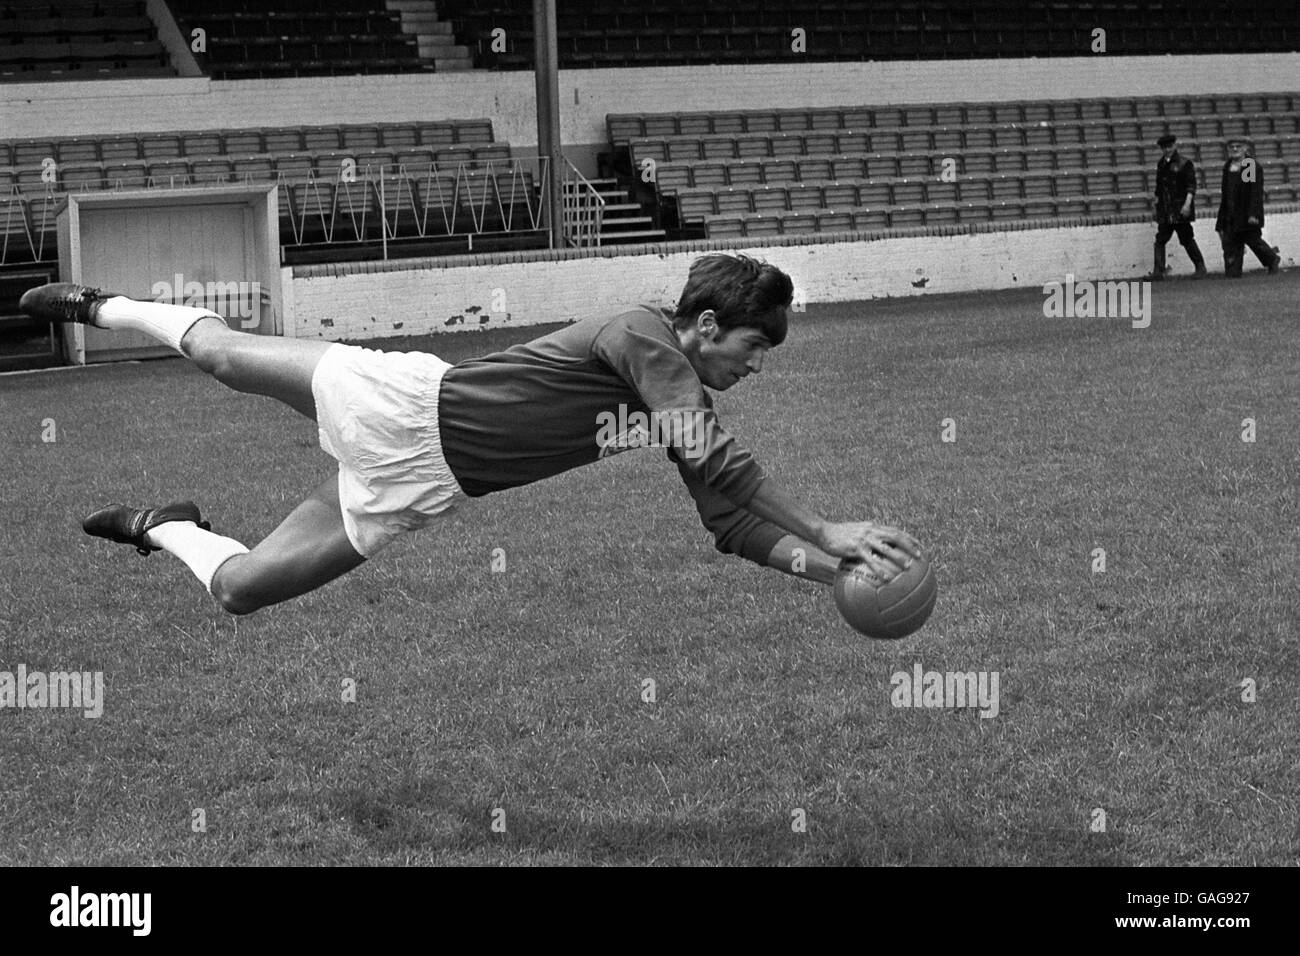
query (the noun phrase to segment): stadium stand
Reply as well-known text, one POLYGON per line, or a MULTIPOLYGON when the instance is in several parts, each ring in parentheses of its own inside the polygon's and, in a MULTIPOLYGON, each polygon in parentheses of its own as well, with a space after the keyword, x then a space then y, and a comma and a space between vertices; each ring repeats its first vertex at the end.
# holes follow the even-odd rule
POLYGON ((1300 201, 1300 94, 1236 94, 1219 96, 1037 101, 986 104, 952 103, 800 110, 719 111, 702 113, 610 114, 606 120, 616 168, 628 175, 651 170, 660 223, 679 238, 749 236, 1147 213, 1152 209, 1158 136, 1170 131, 1180 137, 1180 150, 1198 165, 1202 216, 1217 203, 1218 169, 1225 159, 1224 138, 1236 134, 1250 135, 1265 171, 1268 203, 1300 201))
MULTIPOLYGON (((1057 0, 974 0, 940 3, 929 0, 902 0, 888 4, 851 0, 766 0, 763 4, 685 0, 614 0, 597 6, 561 7, 558 20, 560 66, 566 68, 798 61, 947 59, 1070 56, 1089 49, 1095 28, 1107 29, 1107 52, 1120 55, 1273 52, 1300 50, 1300 5, 1259 0, 1211 0, 1198 4, 1110 2, 1061 3, 1057 0), (803 49, 794 49, 791 30, 803 29, 803 49)), ((533 25, 528 5, 501 0, 442 0, 440 10, 455 24, 460 41, 472 50, 478 67, 522 70, 532 65, 533 25)))
MULTIPOLYGON (((1199 171, 1201 217, 1214 211, 1226 135, 1249 134, 1265 171, 1269 204, 1300 202, 1300 93, 1186 97, 926 104, 880 107, 607 115, 617 180, 598 180, 611 213, 627 216, 603 241, 709 238, 856 232, 963 224, 1150 215, 1158 135, 1173 131, 1199 171), (652 216, 618 192, 642 182, 649 167, 654 185, 644 187, 652 216)), ((41 262, 53 254, 53 209, 67 191, 271 182, 278 183, 285 263, 374 257, 379 254, 416 255, 462 252, 476 241, 513 249, 543 244, 538 183, 528 162, 517 161, 486 119, 425 123, 216 130, 0 142, 0 262, 41 262)))
POLYGON ((417 12, 390 10, 383 0, 356 2, 345 0, 170 0, 170 6, 187 36, 196 28, 206 31, 206 51, 199 60, 214 79, 229 79, 415 72, 469 68, 469 53, 455 45, 450 24, 440 21, 431 2, 417 12))
POLYGON ((0 77, 0 81, 39 82, 62 79, 162 77, 175 76, 143 3, 136 0, 93 0, 53 3, 48 0, 0 0, 0 77))
POLYGON ((491 122, 485 119, 422 123, 166 132, 122 136, 59 138, 0 142, 0 196, 9 199, 0 209, 1 261, 40 261, 53 244, 53 209, 66 192, 104 189, 171 188, 262 182, 279 184, 282 240, 287 263, 332 258, 367 258, 381 241, 408 246, 407 255, 465 251, 467 236, 489 237, 505 248, 544 244, 538 221, 541 212, 534 172, 512 158, 509 144, 494 141, 491 122))

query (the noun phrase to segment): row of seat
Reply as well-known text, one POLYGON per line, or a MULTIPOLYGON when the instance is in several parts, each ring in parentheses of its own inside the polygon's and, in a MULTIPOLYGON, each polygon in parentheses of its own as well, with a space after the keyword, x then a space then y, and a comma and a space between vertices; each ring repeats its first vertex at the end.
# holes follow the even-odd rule
MULTIPOLYGON (((801 15, 831 15, 842 21, 881 26, 917 24, 951 27, 976 24, 1013 22, 1043 25, 1059 24, 1089 27, 1117 21, 1126 26, 1185 24, 1228 24, 1245 19, 1258 24, 1295 22, 1296 16, 1284 6, 1262 0, 1206 0, 1194 5, 1159 3, 1152 4, 1079 2, 1068 4, 1050 1, 1009 3, 1005 0, 963 0, 943 2, 932 0, 899 0, 886 6, 854 0, 769 0, 761 6, 737 2, 715 2, 703 7, 695 0, 648 0, 625 6, 588 7, 577 12, 559 10, 567 25, 596 28, 624 23, 654 25, 661 16, 695 18, 689 22, 709 22, 746 26, 758 23, 788 22, 801 15)), ((519 13, 520 6, 507 0, 442 0, 445 7, 463 15, 500 17, 519 13)))
POLYGON ((1049 124, 1073 124, 1108 120, 1209 119, 1291 114, 1300 111, 1300 93, 1261 93, 1234 95, 1023 101, 1004 103, 936 103, 889 106, 853 106, 794 109, 725 110, 639 114, 608 114, 606 121, 610 142, 618 148, 632 139, 692 135, 786 132, 847 129, 858 130, 945 127, 983 127, 1049 124))
MULTIPOLYGON (((1022 205, 1007 203, 978 208, 973 206, 965 210, 932 208, 868 209, 848 209, 776 214, 731 214, 706 217, 702 224, 703 234, 711 239, 785 235, 807 235, 813 233, 874 232, 892 228, 897 229, 1035 218, 1022 205)), ((1117 202, 1115 208, 1097 209, 1092 213, 1084 203, 1072 215, 1112 215, 1121 210, 1117 202)), ((1134 199, 1121 212, 1139 214, 1143 211, 1134 199)), ((1049 204, 1042 211, 1041 218, 1058 218, 1055 208, 1049 204)))
MULTIPOLYGON (((909 157, 929 167, 934 159, 1004 155, 1016 163, 1023 162, 1013 157, 1026 157, 1025 168, 1062 168, 1095 164, 1088 156, 1120 156, 1119 163, 1154 163, 1159 157, 1159 147, 1149 142, 1129 141, 1012 147, 941 145, 919 150, 906 150, 890 145, 883 151, 872 149, 873 141, 867 134, 847 133, 835 135, 819 134, 790 134, 742 139, 721 137, 685 141, 673 150, 659 140, 634 141, 628 153, 630 168, 645 172, 672 162, 696 162, 702 160, 745 160, 780 159, 798 161, 803 158, 845 156, 909 157)), ((1192 141, 1179 144, 1184 154, 1200 162, 1223 162, 1228 149, 1222 137, 1208 142, 1192 141)), ((1299 134, 1263 136, 1253 139, 1259 158, 1291 154, 1299 134)))
MULTIPOLYGON (((873 27, 855 23, 804 26, 799 49, 792 45, 792 29, 802 26, 797 16, 778 26, 701 27, 688 18, 671 16, 641 30, 621 30, 615 34, 602 29, 556 30, 560 67, 680 65, 685 64, 938 59, 977 59, 1091 55, 1096 25, 1050 27, 1011 21, 980 23, 963 29, 920 25, 873 27)), ((1110 26, 1107 30, 1107 51, 1113 55, 1175 55, 1291 52, 1300 48, 1300 23, 1270 26, 1236 23, 1227 25, 1110 26)), ((459 41, 476 52, 477 66, 494 69, 523 69, 531 65, 535 40, 530 19, 497 16, 475 19, 457 18, 459 41), (493 31, 506 29, 504 52, 493 31)))
MULTIPOLYGON (((1153 202, 1150 197, 1138 195, 1116 195, 1103 197, 1080 197, 1018 201, 971 202, 945 206, 863 207, 756 213, 736 212, 705 216, 699 224, 703 234, 711 239, 749 236, 796 235, 812 233, 864 232, 888 229, 931 227, 963 224, 1086 217, 1143 216, 1153 215, 1153 202)), ((1213 210, 1217 202, 1216 194, 1205 197, 1207 208, 1213 210)))
MULTIPOLYGON (((1133 168, 1151 172, 1160 158, 1160 151, 1137 145, 1112 149, 1073 150, 989 151, 949 155, 941 153, 905 154, 833 155, 793 159, 779 158, 662 163, 654 168, 654 182, 661 197, 684 188, 836 180, 874 180, 906 177, 940 179, 948 172, 957 175, 1044 173, 1133 168)), ((1300 165, 1300 137, 1258 145, 1255 158, 1269 171, 1300 165)), ((1217 174, 1218 165, 1224 161, 1217 143, 1203 151, 1198 143, 1181 144, 1182 155, 1192 160, 1204 175, 1217 174)))
POLYGON ((251 38, 308 36, 312 37, 391 36, 401 34, 400 24, 386 13, 380 15, 316 9, 311 11, 294 11, 277 15, 275 11, 252 13, 242 11, 228 12, 204 12, 202 20, 211 35, 240 39, 251 38))
POLYGON ((53 16, 43 16, 1 21, 3 35, 11 39, 39 39, 44 37, 69 38, 87 35, 104 39, 152 39, 156 34, 153 24, 147 17, 97 17, 77 18, 53 16))
POLYGON ((176 75, 175 70, 161 62, 141 65, 135 61, 89 59, 72 61, 48 61, 38 65, 33 64, 13 65, 0 63, 0 81, 13 82, 40 83, 71 79, 110 78, 117 79, 155 78, 170 78, 176 75))
POLYGON ((27 42, 14 44, 0 45, 0 62, 12 64, 34 63, 39 64, 50 61, 101 60, 143 60, 156 61, 164 57, 162 45, 156 40, 83 40, 79 39, 62 42, 27 42))
POLYGON ((0 20, 13 20, 40 17, 74 20, 97 18, 125 18, 147 16, 145 0, 46 0, 3 0, 0 4, 0 20))
POLYGON ((270 35, 238 38, 224 37, 210 43, 208 51, 209 59, 214 63, 245 60, 270 61, 287 64, 296 61, 357 59, 371 55, 379 59, 404 59, 419 60, 414 36, 367 33, 347 35, 324 34, 308 37, 270 35))
MULTIPOLYGON (((557 45, 560 56, 580 53, 691 52, 759 54, 811 57, 829 53, 884 53, 883 59, 899 59, 930 55, 940 57, 984 53, 986 57, 1023 55, 1026 47, 1059 55, 1089 53, 1095 25, 1038 26, 1013 22, 988 23, 966 28, 914 25, 872 26, 861 23, 820 22, 810 16, 774 17, 775 22, 744 26, 699 24, 700 15, 688 15, 658 27, 576 28, 557 27, 557 45), (794 30, 801 30, 802 49, 793 49, 794 30)), ((1272 44, 1283 50, 1291 40, 1284 25, 1270 38, 1258 27, 1187 28, 1164 25, 1157 27, 1120 27, 1107 30, 1107 47, 1116 54, 1193 52, 1213 38, 1219 52, 1228 53, 1255 46, 1265 53, 1272 44)), ((513 55, 530 55, 535 41, 532 16, 519 14, 493 18, 491 30, 505 30, 505 53, 513 55)), ((481 53, 490 58, 501 50, 491 31, 473 37, 481 53)))
POLYGON ((455 146, 477 148, 495 145, 490 119, 413 123, 396 123, 330 126, 278 127, 197 131, 178 131, 107 136, 51 138, 0 141, 0 167, 39 168, 51 157, 59 164, 149 160, 182 157, 190 159, 267 154, 309 154, 326 151, 379 149, 396 150, 425 148, 436 150, 455 146))
POLYGON ((100 189, 144 188, 151 185, 203 185, 263 181, 337 180, 343 177, 369 178, 394 169, 452 178, 460 168, 471 172, 506 167, 511 161, 509 148, 501 145, 476 149, 458 148, 436 151, 418 149, 394 153, 385 151, 296 154, 273 156, 228 157, 188 160, 179 158, 149 162, 71 163, 49 171, 31 168, 20 170, 0 168, 0 191, 16 186, 23 194, 100 189))
MULTIPOLYGON (((1118 196, 1152 196, 1146 185, 1128 172, 1081 177, 1026 179, 1015 177, 966 180, 954 183, 899 180, 892 183, 844 183, 802 184, 791 186, 728 187, 715 190, 687 190, 676 194, 676 212, 682 225, 698 222, 711 215, 722 214, 815 211, 819 209, 917 207, 1049 201, 1061 202, 1088 199, 1108 199, 1118 196)), ((1295 202, 1296 184, 1269 184, 1266 189, 1266 202, 1295 202)), ((1213 189, 1201 190, 1199 199, 1204 210, 1217 200, 1217 182, 1213 189)))
MULTIPOLYGON (((1077 56, 1090 54, 1086 34, 1066 42, 1056 42, 1045 36, 1014 37, 1007 29, 981 33, 949 33, 942 45, 921 43, 909 36, 856 37, 844 30, 831 35, 836 46, 809 43, 806 50, 792 52, 788 33, 783 41, 775 38, 768 49, 704 46, 660 50, 640 49, 628 51, 589 50, 559 51, 560 68, 571 69, 761 64, 770 63, 845 62, 931 59, 1040 58, 1046 56, 1077 56)), ((1113 55, 1140 56, 1282 53, 1300 51, 1300 27, 1268 31, 1170 30, 1161 40, 1135 41, 1118 34, 1108 49, 1113 55)), ((530 45, 499 53, 492 50, 489 37, 458 33, 459 42, 476 52, 475 66, 486 69, 509 70, 531 69, 535 58, 530 45)))
MULTIPOLYGON (((183 14, 225 16, 238 14, 251 17, 271 19, 299 17, 308 17, 316 14, 325 15, 355 15, 371 6, 367 3, 335 0, 168 0, 173 8, 183 14)), ((377 6, 382 10, 385 5, 381 3, 377 6)))
POLYGON ((638 147, 641 157, 650 156, 658 160, 693 159, 730 152, 742 155, 797 155, 824 152, 833 145, 841 151, 907 151, 1058 146, 1099 143, 1147 143, 1154 146, 1160 137, 1169 133, 1181 139, 1224 140, 1233 135, 1254 138, 1300 133, 1300 112, 1243 115, 1234 117, 1132 121, 1079 121, 1062 123, 967 125, 879 129, 856 127, 799 131, 661 135, 632 138, 626 144, 638 147))
POLYGON ((311 60, 284 62, 227 62, 221 65, 210 67, 212 78, 226 80, 257 79, 276 79, 321 76, 387 75, 398 73, 435 72, 435 64, 407 59, 387 59, 372 57, 363 57, 353 59, 311 60))
POLYGON ((173 0, 173 7, 184 30, 200 27, 208 32, 207 51, 199 57, 206 70, 216 79, 354 74, 428 72, 434 70, 434 62, 421 59, 415 37, 401 31, 400 14, 379 0, 359 0, 345 4, 318 3, 312 6, 270 0, 261 7, 214 6, 205 0, 173 0))
POLYGON ((174 75, 144 4, 133 0, 99 0, 95 2, 35 3, 13 0, 0 4, 0 37, 9 42, 0 42, 0 81, 39 82, 47 79, 88 78, 108 74, 121 77, 174 75))

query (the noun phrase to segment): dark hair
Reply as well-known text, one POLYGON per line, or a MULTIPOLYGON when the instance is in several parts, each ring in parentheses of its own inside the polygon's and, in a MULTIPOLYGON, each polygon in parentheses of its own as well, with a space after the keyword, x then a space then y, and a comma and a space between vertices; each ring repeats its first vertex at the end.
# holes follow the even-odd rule
POLYGON ((774 346, 783 343, 787 333, 787 310, 793 300, 793 283, 787 275, 775 266, 744 255, 713 254, 699 258, 692 265, 673 320, 674 327, 681 328, 695 321, 703 311, 714 310, 718 326, 725 330, 738 327, 756 328, 763 333, 774 346))

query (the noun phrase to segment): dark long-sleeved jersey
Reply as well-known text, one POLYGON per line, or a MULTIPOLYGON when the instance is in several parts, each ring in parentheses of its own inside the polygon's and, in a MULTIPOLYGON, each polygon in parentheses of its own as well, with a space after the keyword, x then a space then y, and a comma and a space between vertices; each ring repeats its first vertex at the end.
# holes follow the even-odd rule
POLYGON ((527 343, 453 366, 444 376, 439 399, 439 426, 445 459, 467 496, 479 496, 546 478, 628 448, 648 444, 668 448, 718 549, 762 563, 784 531, 744 510, 765 476, 752 455, 721 427, 710 400, 663 312, 642 307, 610 318, 582 321, 527 343))

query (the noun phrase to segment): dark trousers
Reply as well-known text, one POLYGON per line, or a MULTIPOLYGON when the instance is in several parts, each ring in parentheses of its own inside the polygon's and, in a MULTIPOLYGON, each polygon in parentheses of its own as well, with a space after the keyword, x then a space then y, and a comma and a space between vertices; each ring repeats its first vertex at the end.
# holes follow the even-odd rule
POLYGON ((1242 274, 1245 247, 1249 247, 1254 254, 1265 267, 1272 267, 1277 257, 1273 250, 1262 238, 1262 231, 1260 227, 1254 227, 1244 230, 1220 232, 1225 266, 1225 275, 1239 278, 1242 274))
POLYGON ((1186 251, 1191 261, 1198 269, 1204 267, 1204 260, 1194 237, 1193 226, 1191 222, 1182 221, 1175 223, 1167 223, 1163 222, 1159 224, 1155 241, 1156 259, 1156 266, 1158 271, 1163 271, 1165 256, 1165 247, 1171 236, 1176 232, 1180 242, 1186 251))

